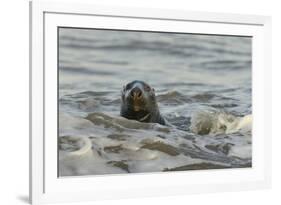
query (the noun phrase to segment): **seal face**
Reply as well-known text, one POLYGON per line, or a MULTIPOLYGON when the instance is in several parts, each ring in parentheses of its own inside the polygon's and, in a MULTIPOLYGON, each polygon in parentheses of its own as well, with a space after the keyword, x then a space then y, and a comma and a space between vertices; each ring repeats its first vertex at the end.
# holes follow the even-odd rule
POLYGON ((156 100, 155 93, 154 89, 146 83, 142 81, 141 81, 136 80, 131 82, 124 86, 122 91, 121 94, 121 113, 120 111, 121 116, 130 119, 136 120, 142 122, 149 122, 158 123, 164 125, 165 125, 165 121, 164 119, 160 114, 156 100))

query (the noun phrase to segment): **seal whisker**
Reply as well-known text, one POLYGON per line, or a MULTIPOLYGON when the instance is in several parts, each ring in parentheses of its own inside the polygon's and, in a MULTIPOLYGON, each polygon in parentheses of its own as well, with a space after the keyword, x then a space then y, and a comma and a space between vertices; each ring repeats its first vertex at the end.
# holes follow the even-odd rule
POLYGON ((147 120, 148 118, 148 116, 149 118, 151 114, 149 113, 140 119, 138 120, 142 122, 143 121, 147 120))

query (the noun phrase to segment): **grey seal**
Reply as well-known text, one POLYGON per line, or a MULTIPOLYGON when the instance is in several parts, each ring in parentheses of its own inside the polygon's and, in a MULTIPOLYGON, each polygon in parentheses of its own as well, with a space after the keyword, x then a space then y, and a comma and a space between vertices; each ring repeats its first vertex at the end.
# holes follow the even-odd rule
POLYGON ((142 81, 134 80, 123 87, 121 94, 121 108, 120 115, 128 119, 136 120, 140 122, 153 123, 158 123, 162 125, 166 125, 165 119, 161 116, 156 99, 155 92, 154 88, 142 81))

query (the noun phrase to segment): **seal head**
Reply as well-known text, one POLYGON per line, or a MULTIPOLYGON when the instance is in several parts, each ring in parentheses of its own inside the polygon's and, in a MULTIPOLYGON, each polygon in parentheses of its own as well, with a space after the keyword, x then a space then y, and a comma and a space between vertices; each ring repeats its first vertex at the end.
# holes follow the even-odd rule
POLYGON ((122 91, 121 94, 121 113, 120 111, 121 116, 130 119, 136 120, 142 122, 149 122, 158 123, 164 125, 165 125, 165 121, 164 119, 160 114, 156 100, 155 92, 153 88, 149 85, 146 82, 136 80, 129 83, 125 86, 124 86, 122 91))

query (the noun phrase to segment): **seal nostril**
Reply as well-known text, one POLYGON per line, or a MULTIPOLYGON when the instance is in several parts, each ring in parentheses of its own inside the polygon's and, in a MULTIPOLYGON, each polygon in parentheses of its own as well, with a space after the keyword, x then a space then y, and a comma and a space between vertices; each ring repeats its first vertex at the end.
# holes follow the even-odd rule
POLYGON ((137 88, 132 89, 130 93, 131 97, 135 98, 133 99, 142 98, 143 93, 142 92, 139 88, 135 87, 137 88))
POLYGON ((142 96, 142 92, 141 91, 137 92, 138 99, 139 98, 143 97, 142 96))

